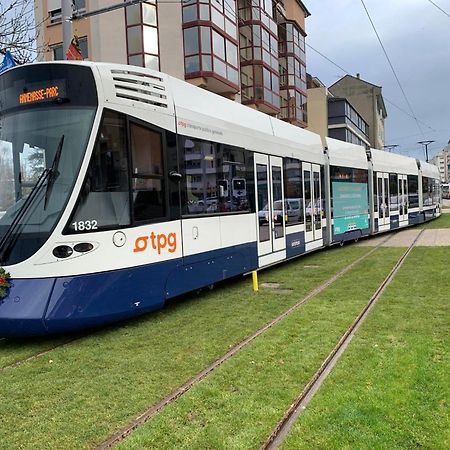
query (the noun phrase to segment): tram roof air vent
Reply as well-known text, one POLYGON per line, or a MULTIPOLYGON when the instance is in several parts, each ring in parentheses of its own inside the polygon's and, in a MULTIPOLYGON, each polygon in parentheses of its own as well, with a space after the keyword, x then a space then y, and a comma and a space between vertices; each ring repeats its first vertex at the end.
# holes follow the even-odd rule
POLYGON ((114 84, 116 97, 130 100, 136 102, 141 102, 150 105, 163 108, 168 108, 168 101, 166 93, 166 89, 162 78, 146 73, 142 73, 138 71, 121 69, 113 69, 111 72, 114 84))

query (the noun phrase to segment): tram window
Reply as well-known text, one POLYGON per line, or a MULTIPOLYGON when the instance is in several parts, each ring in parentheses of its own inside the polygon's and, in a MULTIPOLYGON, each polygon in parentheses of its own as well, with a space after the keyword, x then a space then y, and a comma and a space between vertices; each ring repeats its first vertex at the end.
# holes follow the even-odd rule
POLYGON ((137 222, 155 219, 165 217, 166 213, 165 202, 164 170, 163 163, 162 140, 161 134, 145 127, 132 123, 130 127, 131 140, 132 172, 131 178, 132 182, 133 216, 137 222))
MULTIPOLYGON (((398 211, 399 207, 399 197, 398 178, 397 174, 394 174, 390 173, 389 176, 389 181, 390 203, 390 207, 391 211, 398 211)), ((399 181, 402 182, 402 180, 399 181)))
POLYGON ((314 187, 314 214, 315 228, 316 230, 321 229, 321 209, 320 204, 321 200, 320 187, 320 177, 319 173, 315 172, 313 173, 314 187))
POLYGON ((250 212, 254 210, 254 202, 253 159, 250 152, 233 146, 193 138, 181 137, 181 147, 183 148, 185 181, 182 194, 184 207, 183 214, 192 215, 234 213, 250 212))
POLYGON ((423 177, 422 180, 423 206, 430 206, 433 204, 434 198, 434 180, 431 178, 427 177, 423 177))
POLYGON ((284 182, 285 200, 285 207, 287 219, 286 225, 289 226, 304 223, 303 185, 302 178, 302 166, 300 161, 292 158, 284 158, 283 163, 284 182))
POLYGON ((303 173, 304 184, 305 202, 306 211, 305 215, 306 223, 306 232, 312 231, 312 210, 313 212, 312 203, 311 177, 311 170, 304 170, 303 173))
POLYGON ((272 169, 272 191, 273 195, 272 200, 272 210, 275 218, 274 221, 275 238, 280 238, 284 236, 284 230, 283 226, 285 221, 283 215, 279 213, 282 212, 283 208, 282 201, 282 171, 281 167, 273 166, 272 169))
POLYGON ((320 167, 321 187, 321 197, 322 213, 322 217, 326 219, 326 213, 327 207, 326 209, 325 189, 325 172, 324 165, 320 167))
POLYGON ((373 178, 373 194, 374 208, 374 212, 378 212, 378 204, 377 185, 377 177, 376 173, 374 173, 373 178))
POLYGON ((257 184, 257 188, 258 196, 257 203, 259 222, 259 238, 260 242, 264 242, 270 240, 269 214, 268 201, 269 203, 268 190, 268 182, 267 165, 261 164, 256 165, 257 184))
POLYGON ((104 114, 85 181, 80 193, 77 205, 65 231, 67 233, 91 232, 96 230, 111 229, 130 224, 129 203, 129 191, 128 164, 126 138, 126 119, 124 115, 106 110, 104 114))
POLYGON ((419 207, 418 185, 418 176, 416 175, 409 175, 407 176, 408 188, 408 200, 409 208, 414 208, 419 207))

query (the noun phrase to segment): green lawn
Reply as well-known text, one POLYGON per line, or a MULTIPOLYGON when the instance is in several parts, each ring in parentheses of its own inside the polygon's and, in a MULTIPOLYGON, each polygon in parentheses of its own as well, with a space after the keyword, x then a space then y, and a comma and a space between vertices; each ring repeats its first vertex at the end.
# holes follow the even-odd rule
POLYGON ((156 448, 161 449, 231 449, 258 448, 287 409, 357 315, 405 249, 382 248, 378 250, 307 304, 279 323, 183 396, 128 437, 119 447, 126 449, 156 448))
POLYGON ((440 217, 429 222, 419 225, 418 224, 418 228, 433 229, 439 229, 450 228, 450 214, 448 213, 442 213, 440 217))
POLYGON ((284 449, 450 449, 450 279, 449 272, 450 248, 422 248, 414 250, 363 326, 358 332, 343 357, 299 420, 283 445, 284 449))
MULTIPOLYGON (((276 282, 293 291, 279 293, 266 289, 252 293, 250 277, 225 283, 211 292, 187 296, 156 313, 102 330, 59 348, 40 358, 1 372, 0 395, 0 448, 87 448, 99 443, 224 353, 233 345, 303 297, 309 291, 370 250, 351 245, 319 252, 259 273, 261 282, 276 282)), ((449 248, 417 248, 411 255, 333 372, 284 445, 289 448, 450 448, 449 311, 448 293, 450 286, 448 274, 449 248)), ((266 437, 401 254, 403 249, 381 248, 310 302, 279 323, 124 441, 121 448, 170 448, 202 449, 257 448, 266 437)), ((64 338, 0 342, 0 367, 64 342, 64 338)))
MULTIPOLYGON (((351 262, 366 253, 369 249, 353 246, 319 252, 262 272, 260 282, 279 282, 283 288, 292 289, 290 293, 275 293, 269 290, 252 293, 250 277, 226 283, 211 292, 187 296, 156 313, 103 330, 61 347, 38 359, 1 372, 0 395, 0 440, 2 448, 86 448, 98 443, 209 364, 235 344, 296 302, 312 289, 351 262)), ((62 342, 60 338, 22 341, 0 341, 0 361, 2 367, 62 342)), ((315 330, 310 323, 333 324, 334 318, 326 314, 327 308, 322 306, 322 317, 304 316, 302 328, 305 333, 315 330)), ((320 334, 316 345, 322 347, 320 334)), ((295 353, 287 358, 296 358, 295 353)))

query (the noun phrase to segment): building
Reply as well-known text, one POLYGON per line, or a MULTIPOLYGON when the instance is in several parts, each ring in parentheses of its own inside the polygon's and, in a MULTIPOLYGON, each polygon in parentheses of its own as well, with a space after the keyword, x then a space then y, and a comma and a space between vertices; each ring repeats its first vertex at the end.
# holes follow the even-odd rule
POLYGON ((369 137, 369 126, 364 119, 346 98, 338 97, 334 97, 325 86, 318 78, 308 75, 307 79, 308 113, 308 130, 320 134, 325 145, 324 137, 327 136, 347 142, 359 145, 366 147, 370 146, 369 137))
MULTIPOLYGON (((301 0, 192 0, 184 2, 166 1, 149 1, 82 19, 73 20, 73 32, 78 36, 83 57, 90 60, 143 66, 162 71, 196 85, 274 116, 298 126, 305 127, 307 122, 306 105, 305 20, 310 14, 301 0)), ((36 23, 40 24, 39 47, 49 49, 41 56, 43 60, 63 60, 61 14, 61 0, 35 0, 35 11, 36 23)), ((74 11, 79 14, 118 4, 121 0, 74 0, 74 11)))
POLYGON ((338 97, 328 97, 328 136, 336 139, 370 148, 369 135, 369 125, 346 98, 338 97))
POLYGON ((329 87, 329 91, 336 97, 346 98, 362 117, 369 127, 369 142, 371 147, 382 150, 385 144, 385 132, 384 121, 387 117, 387 113, 382 94, 382 88, 364 80, 357 74, 356 78, 348 74, 329 87))
POLYGON ((316 133, 320 135, 324 146, 326 145, 325 138, 328 134, 328 97, 331 95, 326 87, 319 79, 308 74, 307 77, 307 101, 308 123, 307 130, 316 133))
POLYGON ((430 162, 438 167, 440 175, 441 183, 450 183, 450 140, 448 145, 441 151, 434 156, 430 161, 430 162))

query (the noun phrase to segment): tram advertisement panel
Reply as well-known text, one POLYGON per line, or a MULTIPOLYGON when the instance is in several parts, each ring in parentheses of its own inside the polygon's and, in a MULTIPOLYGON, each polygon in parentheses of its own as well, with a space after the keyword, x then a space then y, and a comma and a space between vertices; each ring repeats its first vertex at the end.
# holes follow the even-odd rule
POLYGON ((367 183, 332 182, 333 206, 334 228, 334 234, 340 234, 358 229, 365 229, 369 227, 368 211, 369 207, 368 202, 368 192, 367 183))

